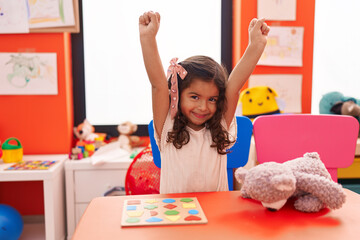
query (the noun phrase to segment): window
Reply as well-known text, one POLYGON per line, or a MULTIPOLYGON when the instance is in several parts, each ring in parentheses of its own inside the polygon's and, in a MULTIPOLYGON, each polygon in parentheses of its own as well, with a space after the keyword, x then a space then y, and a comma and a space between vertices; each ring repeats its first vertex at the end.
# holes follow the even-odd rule
POLYGON ((232 19, 232 1, 222 0, 184 0, 180 1, 164 0, 142 0, 132 1, 104 0, 100 2, 94 1, 80 1, 81 33, 72 35, 73 68, 74 76, 74 105, 75 125, 79 124, 86 118, 95 126, 97 131, 104 131, 113 135, 117 135, 116 126, 125 121, 130 121, 139 125, 138 135, 147 135, 147 125, 152 118, 151 95, 151 88, 146 73, 142 58, 138 29, 138 19, 141 14, 148 10, 158 11, 161 15, 161 25, 157 37, 159 50, 165 71, 171 58, 178 57, 180 61, 193 55, 207 55, 231 69, 232 19))
POLYGON ((315 17, 314 40, 313 75, 312 102, 312 114, 319 114, 319 103, 323 95, 330 92, 337 91, 349 97, 360 98, 360 76, 359 70, 360 68, 360 33, 356 27, 358 19, 357 13, 360 8, 360 1, 354 0, 346 0, 342 1, 334 0, 317 0, 315 3, 315 17))

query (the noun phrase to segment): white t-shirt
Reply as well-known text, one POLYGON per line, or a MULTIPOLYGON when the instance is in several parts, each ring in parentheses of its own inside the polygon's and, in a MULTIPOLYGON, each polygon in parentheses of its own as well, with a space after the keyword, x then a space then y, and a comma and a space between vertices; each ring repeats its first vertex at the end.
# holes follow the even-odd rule
MULTIPOLYGON (((160 141, 154 126, 154 135, 160 151, 161 159, 160 194, 173 193, 198 192, 221 191, 228 191, 227 166, 227 155, 218 154, 216 147, 209 147, 212 143, 211 134, 209 129, 204 128, 198 131, 196 131, 188 127, 187 129, 190 135, 190 140, 187 144, 183 145, 181 149, 176 149, 173 144, 166 141, 168 132, 172 130, 174 120, 171 121, 170 112, 165 121, 160 141)), ((236 140, 237 131, 235 115, 228 130, 224 118, 220 124, 229 131, 230 140, 236 140)))

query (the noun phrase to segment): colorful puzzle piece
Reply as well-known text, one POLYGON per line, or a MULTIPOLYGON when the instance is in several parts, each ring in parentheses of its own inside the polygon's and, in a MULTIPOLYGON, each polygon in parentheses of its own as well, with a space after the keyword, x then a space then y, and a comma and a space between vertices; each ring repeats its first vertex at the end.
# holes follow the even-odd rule
POLYGON ((159 215, 158 214, 158 212, 156 211, 150 211, 150 215, 153 216, 159 215))
POLYGON ((143 216, 141 215, 145 212, 143 211, 127 211, 127 215, 130 217, 138 217, 143 216))
POLYGON ((183 203, 183 208, 196 208, 196 207, 195 203, 183 203))
POLYGON ((174 222, 175 222, 182 217, 178 215, 175 216, 166 216, 166 218, 174 222))
POLYGON ((172 209, 178 207, 176 205, 172 204, 168 204, 164 206, 165 208, 172 209))
POLYGON ((132 199, 124 200, 123 212, 121 222, 121 226, 138 226, 161 225, 197 224, 203 224, 207 223, 207 219, 196 197, 191 198, 169 198, 147 199, 132 199))
POLYGON ((49 161, 37 160, 35 161, 21 161, 16 163, 5 169, 6 170, 46 170, 48 169, 58 161, 49 161))
POLYGON ((156 208, 158 208, 158 206, 154 205, 148 205, 144 206, 145 209, 152 210, 156 208))
POLYGON ((166 215, 177 215, 180 213, 178 211, 174 210, 169 210, 163 213, 166 215))

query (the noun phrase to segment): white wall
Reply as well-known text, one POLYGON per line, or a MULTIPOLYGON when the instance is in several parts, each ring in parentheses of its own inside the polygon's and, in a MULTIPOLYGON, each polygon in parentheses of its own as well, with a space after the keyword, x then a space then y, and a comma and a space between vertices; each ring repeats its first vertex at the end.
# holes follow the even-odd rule
POLYGON ((323 95, 329 92, 338 91, 342 93, 346 96, 350 96, 360 99, 360 34, 359 19, 360 1, 356 0, 317 0, 315 3, 315 19, 314 42, 313 75, 312 104, 312 108, 311 112, 314 114, 319 114, 319 103, 323 95))

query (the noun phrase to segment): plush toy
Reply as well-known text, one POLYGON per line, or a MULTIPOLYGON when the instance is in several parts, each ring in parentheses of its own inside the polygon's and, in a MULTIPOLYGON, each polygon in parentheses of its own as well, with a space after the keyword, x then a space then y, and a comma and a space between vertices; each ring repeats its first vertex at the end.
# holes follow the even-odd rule
POLYGON ((107 140, 107 134, 105 133, 96 133, 94 132, 95 128, 91 125, 89 121, 85 119, 83 123, 79 124, 78 126, 73 129, 74 134, 78 139, 77 143, 76 141, 76 146, 74 147, 69 155, 69 158, 74 160, 78 160, 91 156, 97 149, 106 144, 104 140, 107 140))
POLYGON ((284 104, 282 100, 278 98, 278 95, 274 89, 267 86, 257 86, 250 88, 244 89, 241 93, 239 99, 239 103, 236 111, 236 115, 241 115, 249 117, 251 120, 261 115, 266 115, 280 113, 280 110, 284 108, 284 104))
POLYGON ((91 125, 89 121, 85 119, 83 123, 79 124, 78 126, 73 129, 75 136, 81 141, 92 141, 99 140, 104 141, 104 137, 107 135, 103 133, 94 133, 95 128, 91 125))
POLYGON ((120 143, 120 148, 121 148, 129 152, 131 152, 132 148, 135 147, 140 146, 141 144, 140 138, 137 136, 132 136, 130 135, 137 131, 137 125, 127 121, 118 125, 117 129, 119 133, 119 137, 118 140, 120 143))
POLYGON ((320 159, 319 154, 315 153, 307 153, 302 157, 281 163, 271 162, 260 164, 248 170, 244 168, 238 168, 235 173, 235 177, 240 184, 242 184, 241 191, 241 196, 247 198, 251 198, 262 202, 263 206, 271 210, 279 210, 287 201, 291 197, 297 198, 294 205, 297 210, 304 212, 317 212, 323 208, 327 207, 331 209, 339 209, 345 201, 346 197, 341 185, 333 181, 325 166, 320 159))
POLYGON ((352 97, 347 97, 342 94, 343 93, 337 92, 329 92, 322 97, 319 103, 319 110, 320 114, 336 114, 349 115, 353 116, 358 117, 360 116, 360 99, 356 99, 352 97))

